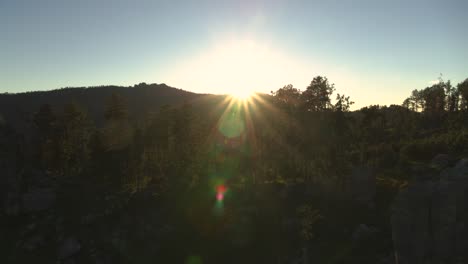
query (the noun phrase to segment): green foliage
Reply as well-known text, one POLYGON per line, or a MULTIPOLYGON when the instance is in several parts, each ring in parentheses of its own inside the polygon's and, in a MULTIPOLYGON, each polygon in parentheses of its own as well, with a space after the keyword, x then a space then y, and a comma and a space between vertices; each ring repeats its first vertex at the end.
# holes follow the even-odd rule
POLYGON ((59 156, 62 160, 62 171, 66 174, 78 174, 83 170, 85 165, 89 158, 89 153, 88 144, 91 133, 91 124, 87 117, 86 113, 75 104, 72 103, 65 106, 63 115, 60 120, 58 125, 61 132, 61 136, 59 142, 59 146, 60 152, 59 156))
POLYGON ((301 92, 298 88, 294 88, 292 84, 287 84, 289 85, 286 85, 282 88, 278 89, 276 92, 272 92, 272 94, 279 104, 282 104, 284 108, 285 107, 289 108, 289 111, 293 111, 299 107, 303 104, 301 96, 301 92))
POLYGON ((460 131, 452 131, 447 133, 435 135, 430 137, 414 140, 403 145, 400 151, 402 156, 407 159, 417 161, 428 161, 438 154, 443 153, 450 153, 456 156, 460 156, 467 152, 466 147, 468 143, 468 130, 462 130, 460 131))
POLYGON ((58 136, 56 130, 57 130, 56 117, 52 110, 50 106, 46 104, 42 106, 33 118, 35 132, 35 141, 37 141, 36 146, 35 154, 41 167, 46 170, 49 171, 55 170, 57 168, 58 150, 58 136))
POLYGON ((107 107, 105 111, 105 116, 106 120, 110 121, 121 120, 125 120, 128 116, 128 110, 125 102, 123 98, 120 94, 114 93, 113 93, 110 98, 107 104, 107 107))
POLYGON ((427 114, 431 115, 440 114, 446 111, 450 113, 467 110, 468 94, 468 79, 458 84, 457 87, 452 86, 450 80, 446 81, 439 77, 438 83, 421 90, 413 90, 410 97, 404 100, 402 105, 407 108, 417 112, 421 110, 427 114))
POLYGON ((104 129, 104 136, 106 148, 109 150, 120 150, 126 148, 131 144, 133 133, 133 128, 129 122, 128 117, 128 109, 126 104, 124 100, 120 95, 116 94, 112 94, 106 109, 105 112, 105 117, 106 121, 104 129))
POLYGON ((317 232, 314 229, 320 219, 325 218, 319 213, 321 212, 317 209, 313 209, 313 207, 309 205, 305 204, 307 205, 302 205, 297 208, 296 207, 296 212, 300 221, 300 235, 303 239, 307 241, 311 240, 315 237, 315 233, 313 232, 317 232))

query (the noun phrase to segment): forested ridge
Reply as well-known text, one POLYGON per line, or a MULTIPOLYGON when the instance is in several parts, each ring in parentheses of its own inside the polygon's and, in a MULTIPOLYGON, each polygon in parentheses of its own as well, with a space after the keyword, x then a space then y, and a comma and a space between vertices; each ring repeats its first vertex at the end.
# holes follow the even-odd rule
POLYGON ((352 111, 353 99, 341 93, 326 77, 316 75, 305 89, 287 85, 269 94, 258 94, 247 100, 235 99, 229 96, 195 94, 163 85, 141 83, 132 87, 69 88, 51 91, 0 95, 0 196, 2 209, 0 213, 0 263, 9 263, 207 263, 467 263, 468 232, 468 184, 468 79, 456 85, 442 79, 432 86, 412 91, 403 103, 387 106, 373 105, 352 111))
POLYGON ((168 86, 165 84, 152 84, 140 83, 130 87, 114 86, 103 86, 81 87, 74 88, 70 87, 49 91, 35 91, 13 94, 5 93, 0 95, 0 112, 9 124, 19 130, 23 133, 31 128, 32 114, 38 111, 41 106, 47 104, 56 112, 61 112, 66 104, 75 103, 85 110, 89 118, 99 127, 104 120, 103 112, 105 111, 106 101, 113 93, 117 93, 125 98, 128 110, 130 115, 129 118, 136 121, 141 120, 148 113, 153 112, 157 112, 161 106, 168 104, 172 105, 181 103, 185 100, 191 100, 201 95, 168 86))

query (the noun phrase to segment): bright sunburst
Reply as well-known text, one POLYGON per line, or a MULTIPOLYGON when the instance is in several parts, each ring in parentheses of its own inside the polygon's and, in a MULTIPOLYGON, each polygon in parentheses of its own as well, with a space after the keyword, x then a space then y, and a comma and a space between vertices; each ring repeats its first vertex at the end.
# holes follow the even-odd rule
POLYGON ((249 99, 254 92, 269 92, 270 90, 287 83, 291 80, 301 80, 309 75, 310 69, 277 48, 271 43, 253 38, 235 37, 220 37, 210 46, 203 51, 174 65, 169 73, 164 75, 169 76, 165 79, 174 86, 205 93, 220 94, 228 94, 238 99, 249 99))
POLYGON ((246 89, 237 89, 239 90, 234 90, 230 92, 230 95, 235 99, 244 101, 248 100, 254 95, 254 91, 246 89))

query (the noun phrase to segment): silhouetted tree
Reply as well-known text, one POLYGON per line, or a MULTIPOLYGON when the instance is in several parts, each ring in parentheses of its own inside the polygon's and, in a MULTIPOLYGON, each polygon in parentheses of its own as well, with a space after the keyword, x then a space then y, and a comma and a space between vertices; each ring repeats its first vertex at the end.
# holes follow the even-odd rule
POLYGON ((56 130, 56 117, 51 108, 50 104, 46 104, 41 106, 38 112, 34 115, 33 120, 34 125, 36 133, 34 135, 35 140, 34 145, 36 149, 36 153, 35 154, 38 158, 41 167, 46 170, 53 170, 55 169, 59 153, 58 150, 58 141, 59 139, 56 130))
POLYGON ((276 92, 272 92, 272 94, 279 102, 284 104, 285 105, 290 107, 295 108, 299 107, 301 104, 301 92, 298 88, 294 88, 292 84, 287 84, 289 85, 286 85, 282 88, 278 89, 276 92))
POLYGON ((350 110, 350 106, 355 103, 349 99, 351 98, 348 96, 337 94, 336 100, 337 100, 334 106, 335 111, 342 112, 347 112, 350 110))
POLYGON ((446 101, 446 110, 450 113, 458 111, 459 103, 459 94, 457 89, 451 85, 451 83, 449 79, 446 83, 441 80, 441 84, 443 85, 445 89, 446 101))
POLYGON ((132 137, 132 128, 129 122, 128 117, 128 108, 124 100, 121 95, 114 93, 110 98, 107 104, 105 111, 105 117, 106 121, 104 129, 104 136, 106 147, 110 150, 122 149, 126 147, 131 143, 132 137))
POLYGON ((423 96, 423 92, 416 89, 412 91, 411 96, 404 100, 406 101, 403 102, 403 106, 409 109, 417 112, 423 109, 424 109, 425 106, 423 96))
POLYGON ((444 85, 443 83, 439 83, 429 87, 428 87, 422 91, 422 97, 424 101, 424 112, 432 115, 433 114, 439 114, 444 112, 445 106, 445 96, 444 85))
POLYGON ((459 94, 460 98, 460 110, 464 111, 468 111, 468 79, 465 79, 465 80, 457 85, 457 93, 459 94))
POLYGON ((332 108, 330 97, 333 93, 335 89, 333 84, 329 84, 327 77, 318 76, 314 77, 310 84, 302 94, 303 101, 307 111, 317 112, 326 110, 332 108))
POLYGON ((105 112, 105 117, 107 121, 118 121, 125 120, 128 116, 128 110, 125 102, 121 95, 116 93, 113 93, 110 98, 107 104, 107 106, 105 112))
POLYGON ((92 126, 90 121, 87 117, 86 113, 74 103, 70 103, 65 106, 63 114, 60 119, 58 125, 58 129, 60 134, 59 147, 60 173, 67 175, 76 175, 82 172, 85 167, 87 162, 89 159, 89 150, 88 146, 91 135, 92 126))

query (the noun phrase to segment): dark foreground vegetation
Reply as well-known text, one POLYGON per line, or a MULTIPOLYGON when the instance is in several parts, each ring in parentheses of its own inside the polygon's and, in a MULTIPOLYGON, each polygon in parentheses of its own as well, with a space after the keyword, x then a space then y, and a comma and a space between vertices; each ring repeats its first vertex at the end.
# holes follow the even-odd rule
POLYGON ((106 87, 62 89, 56 91, 0 95, 0 263, 378 263, 468 263, 468 121, 468 79, 456 86, 444 81, 422 90, 415 90, 402 105, 381 106, 375 105, 350 112, 351 98, 334 94, 335 88, 326 78, 317 76, 303 92, 289 85, 269 95, 258 95, 248 101, 234 100, 226 96, 198 95, 162 85, 139 84, 134 87, 106 87))

